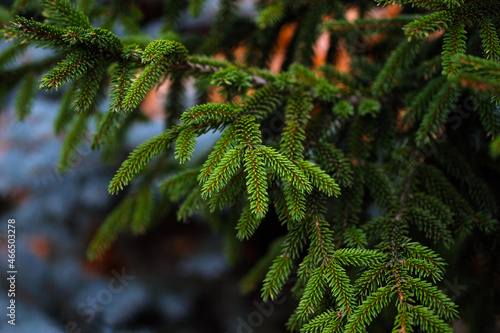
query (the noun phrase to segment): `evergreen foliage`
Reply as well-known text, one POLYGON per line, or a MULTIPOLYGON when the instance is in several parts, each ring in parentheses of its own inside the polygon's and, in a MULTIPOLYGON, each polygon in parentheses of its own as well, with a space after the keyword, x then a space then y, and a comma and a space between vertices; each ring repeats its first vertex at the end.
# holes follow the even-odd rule
MULTIPOLYGON (((155 41, 140 33, 141 12, 134 1, 114 2, 107 7, 105 19, 99 16, 102 4, 92 1, 49 0, 40 2, 16 1, 12 7, 13 18, 2 28, 2 36, 12 44, 0 53, 1 90, 8 91, 18 84, 16 102, 17 118, 28 116, 38 80, 40 90, 64 90, 54 129, 66 135, 59 164, 60 172, 70 169, 78 149, 95 123, 91 146, 107 155, 117 151, 130 123, 140 118, 141 104, 149 92, 169 80, 165 131, 138 146, 122 163, 108 187, 110 194, 125 192, 88 247, 88 259, 100 257, 120 232, 145 233, 155 220, 155 211, 176 207, 178 220, 188 221, 196 213, 230 226, 227 237, 244 241, 253 237, 264 223, 281 223, 284 234, 245 281, 246 291, 260 288, 263 300, 275 300, 281 292, 290 292, 286 282, 296 280, 292 291, 298 302, 285 327, 299 332, 366 332, 375 327, 396 332, 453 332, 450 323, 459 318, 474 331, 480 331, 473 316, 483 312, 498 316, 497 294, 484 302, 476 301, 462 312, 443 289, 443 280, 456 275, 464 256, 473 251, 464 246, 472 242, 492 266, 498 266, 499 203, 500 63, 500 12, 497 1, 433 0, 390 0, 364 1, 357 7, 359 19, 347 19, 346 12, 353 3, 339 0, 291 1, 255 1, 257 13, 253 20, 238 16, 238 1, 222 0, 209 33, 194 42, 176 31, 183 11, 199 17, 207 1, 164 1, 164 27, 155 41), (265 68, 265 61, 272 58, 282 30, 297 24, 277 74, 265 68), (30 46, 50 48, 54 55, 21 65, 14 61, 30 46), (181 102, 188 80, 195 80, 200 98, 196 105, 185 110, 181 102), (350 67, 342 70, 331 64, 341 60, 340 40, 366 40, 362 47, 346 46, 350 67), (402 15, 380 18, 368 15, 378 5, 403 5, 402 15), (210 131, 221 135, 206 155, 195 150, 198 138, 210 131), (317 64, 315 46, 320 34, 328 35, 327 64, 317 64), (245 49, 246 59, 235 61, 235 46, 245 49), (135 36, 118 38, 117 24, 135 36), (238 212, 238 219, 229 222, 224 219, 226 211, 238 212), (453 275, 445 275, 445 258, 451 265, 453 275), (35 20, 26 14, 34 10, 41 12, 35 20), (100 110, 102 100, 108 98, 108 110, 100 110), (160 181, 161 196, 154 190, 160 181)), ((482 287, 470 272, 470 295, 482 287)), ((494 331, 493 326, 480 328, 481 332, 494 331)))

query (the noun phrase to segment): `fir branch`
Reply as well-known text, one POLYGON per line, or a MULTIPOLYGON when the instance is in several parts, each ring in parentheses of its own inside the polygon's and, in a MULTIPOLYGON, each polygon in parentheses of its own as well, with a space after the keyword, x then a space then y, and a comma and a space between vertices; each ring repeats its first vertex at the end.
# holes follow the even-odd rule
POLYGON ((56 26, 52 26, 19 16, 15 16, 15 19, 9 28, 4 29, 4 38, 21 38, 25 41, 35 46, 46 47, 50 46, 53 48, 57 48, 65 44, 63 37, 66 31, 63 29, 56 26))
POLYGON ((283 192, 288 214, 291 221, 298 221, 302 220, 305 216, 306 204, 306 199, 305 194, 294 186, 290 185, 284 188, 283 192))
POLYGON ((14 41, 7 47, 3 48, 2 52, 0 54, 0 71, 3 72, 5 68, 9 68, 7 67, 17 58, 25 52, 27 47, 27 43, 24 43, 22 40, 18 39, 14 41))
POLYGON ((307 229, 306 231, 307 224, 304 218, 303 220, 295 224, 286 236, 282 244, 282 254, 275 258, 265 277, 261 291, 262 298, 266 301, 270 298, 273 299, 281 292, 284 285, 292 270, 292 260, 297 258, 302 250, 305 241, 307 237, 307 229))
POLYGON ((93 49, 96 54, 108 58, 113 58, 122 51, 122 42, 115 34, 108 30, 100 28, 90 28, 86 29, 78 27, 68 27, 62 39, 73 49, 77 51, 84 46, 93 49))
POLYGON ((175 159, 178 159, 181 164, 189 161, 191 157, 194 152, 196 141, 197 133, 187 126, 186 128, 182 130, 177 138, 175 148, 175 154, 174 152, 175 159))
POLYGON ((354 286, 354 292, 355 296, 360 296, 364 298, 368 295, 371 294, 379 288, 387 284, 387 273, 389 266, 386 262, 379 262, 364 270, 360 277, 355 281, 354 286))
POLYGON ((452 320, 458 318, 458 314, 457 307, 443 292, 436 287, 425 281, 415 278, 408 278, 405 282, 411 289, 417 300, 421 302, 423 305, 433 309, 439 316, 443 317, 447 320, 452 320))
POLYGON ((458 54, 464 54, 466 49, 466 38, 465 23, 455 20, 451 24, 450 28, 446 30, 443 40, 442 63, 443 70, 442 74, 447 75, 454 74, 456 70, 456 65, 451 59, 453 55, 458 54))
POLYGON ((36 77, 34 73, 28 73, 21 81, 20 85, 15 101, 15 113, 18 120, 24 120, 28 116, 31 111, 32 106, 36 91, 36 77))
POLYGON ((430 211, 425 209, 414 207, 409 207, 405 212, 404 219, 412 224, 416 225, 418 229, 424 232, 427 238, 432 240, 436 242, 440 241, 448 247, 453 243, 453 240, 451 232, 446 224, 446 220, 442 220, 442 219, 436 216, 430 211))
POLYGON ((234 140, 236 132, 236 127, 232 125, 229 125, 218 140, 214 147, 212 151, 204 163, 202 167, 198 176, 198 180, 202 183, 205 182, 212 173, 214 169, 222 159, 224 155, 230 148, 234 146, 234 140))
POLYGON ((325 272, 325 277, 328 284, 336 301, 336 303, 341 313, 346 314, 351 314, 354 316, 356 310, 352 285, 350 280, 344 268, 343 268, 338 264, 332 261, 327 261, 325 264, 326 267, 325 272))
POLYGON ((349 248, 343 248, 335 251, 333 255, 332 259, 336 262, 343 265, 364 266, 371 266, 375 265, 380 262, 385 260, 387 256, 376 250, 357 249, 349 248))
POLYGON ((78 53, 74 53, 69 55, 48 73, 42 77, 39 89, 52 90, 54 87, 56 90, 67 82, 75 80, 80 77, 85 75, 96 67, 99 59, 91 52, 82 52, 78 53))
POLYGON ((417 259, 413 258, 408 258, 399 263, 406 268, 408 268, 411 273, 416 275, 420 277, 431 277, 435 281, 441 280, 442 278, 441 270, 433 263, 426 260, 417 259))
POLYGON ((386 6, 390 4, 411 4, 413 8, 414 6, 421 7, 432 10, 443 10, 448 9, 450 5, 455 1, 453 0, 420 0, 416 1, 412 0, 375 0, 380 5, 386 6))
POLYGON ((274 204, 275 210, 278 216, 279 221, 281 221, 284 225, 286 222, 287 228, 291 228, 293 223, 291 214, 288 208, 286 200, 282 189, 276 183, 272 188, 271 194, 271 198, 274 204))
POLYGON ((415 324, 419 325, 423 329, 429 332, 434 333, 452 333, 453 329, 447 325, 444 321, 435 314, 428 307, 417 305, 418 306, 413 306, 410 310, 415 324))
POLYGON ((68 27, 72 26, 81 27, 86 29, 91 28, 90 24, 89 19, 82 11, 76 10, 71 2, 67 0, 43 0, 41 5, 45 8, 43 13, 46 18, 47 24, 52 25, 64 27, 68 27))
POLYGON ((239 240, 249 239, 255 232, 259 226, 263 218, 256 215, 252 212, 251 205, 247 205, 243 210, 237 224, 236 229, 238 232, 236 236, 239 240))
POLYGON ((420 46, 420 41, 417 39, 411 39, 413 40, 401 42, 385 63, 384 66, 377 76, 372 86, 372 89, 375 96, 379 96, 389 92, 391 90, 396 86, 401 78, 403 71, 411 65, 415 59, 420 46))
POLYGON ((269 269, 263 282, 262 293, 262 298, 266 301, 275 299, 281 291, 287 279, 291 272, 292 266, 292 261, 289 255, 285 254, 286 255, 281 255, 275 258, 270 268, 269 269))
POLYGON ((258 89, 251 97, 244 100, 244 104, 241 110, 241 114, 252 115, 256 120, 260 120, 264 119, 273 112, 282 104, 283 100, 283 96, 277 88, 273 85, 266 85, 263 87, 258 89))
POLYGON ((64 129, 69 122, 74 118, 75 114, 72 109, 71 104, 73 100, 75 91, 74 87, 70 87, 70 88, 66 90, 61 98, 60 106, 56 116, 54 122, 53 128, 55 133, 60 134, 64 129))
POLYGON ((414 96, 407 102, 408 108, 402 118, 403 124, 408 125, 412 125, 416 123, 416 122, 420 122, 428 109, 433 97, 435 96, 435 92, 447 81, 445 76, 440 76, 430 80, 425 86, 424 88, 420 90, 418 94, 414 96))
POLYGON ((444 83, 442 86, 434 97, 430 104, 426 114, 423 119, 418 130, 416 138, 416 143, 421 144, 430 141, 430 138, 438 136, 438 132, 445 122, 449 113, 457 101, 461 93, 450 83, 444 83))
POLYGON ((262 143, 262 137, 261 132, 259 128, 259 124, 255 122, 255 118, 249 116, 245 116, 237 120, 236 127, 237 131, 236 132, 237 138, 240 143, 247 146, 247 147, 254 148, 262 143))
POLYGON ((189 3, 188 12, 189 12, 191 16, 196 17, 200 16, 205 5, 206 0, 190 0, 189 3))
POLYGON ((71 168, 77 156, 78 149, 81 144, 85 138, 85 136, 87 133, 89 117, 88 113, 80 113, 77 117, 73 122, 66 137, 62 147, 60 156, 57 168, 60 173, 63 173, 71 168))
POLYGON ((117 234, 125 229, 129 225, 134 206, 131 197, 128 197, 121 202, 120 205, 115 208, 102 224, 93 238, 87 249, 87 258, 91 261, 99 258, 108 250, 111 244, 116 238, 117 234))
POLYGON ((130 153, 128 157, 122 164, 111 181, 108 187, 109 194, 116 194, 131 181, 133 177, 141 171, 144 167, 153 157, 161 152, 172 143, 183 129, 182 127, 175 127, 160 134, 138 146, 134 151, 130 153))
POLYGON ((491 19, 487 18, 482 15, 476 16, 479 26, 479 34, 481 38, 484 49, 484 54, 487 59, 496 61, 500 60, 500 41, 497 29, 491 19))
POLYGON ((478 57, 462 54, 456 54, 451 57, 451 61, 456 64, 458 72, 450 78, 453 81, 461 83, 464 86, 473 88, 482 91, 488 91, 496 94, 500 94, 500 83, 495 74, 500 73, 500 64, 496 61, 486 60, 478 57))
POLYGON ((332 144, 324 142, 318 142, 315 148, 314 156, 315 156, 320 167, 331 176, 342 187, 350 187, 352 183, 353 175, 352 163, 349 160, 340 149, 335 148, 332 144))
POLYGON ((323 265, 330 260, 333 255, 335 248, 333 244, 333 233, 330 229, 329 223, 325 220, 324 216, 316 211, 315 207, 311 207, 308 213, 312 215, 309 219, 309 237, 311 241, 310 246, 310 252, 314 257, 315 260, 320 262, 323 265))
POLYGON ((340 188, 333 178, 331 178, 328 174, 313 163, 306 160, 304 160, 297 163, 297 164, 308 178, 311 183, 320 191, 324 193, 328 196, 333 196, 337 197, 340 193, 340 188))
POLYGON ((311 320, 302 327, 300 333, 322 333, 326 332, 331 333, 340 333, 342 326, 342 315, 334 310, 330 309, 318 315, 311 320))
POLYGON ((130 59, 137 50, 129 48, 122 52, 121 56, 117 63, 113 66, 112 70, 113 76, 112 75, 110 86, 111 90, 109 94, 109 110, 114 112, 118 112, 122 110, 122 106, 125 99, 126 94, 132 84, 132 62, 130 59))
POLYGON ((488 136, 493 138, 497 137, 500 133, 500 114, 497 110, 496 104, 489 101, 485 101, 486 98, 482 98, 479 103, 478 110, 479 115, 481 123, 485 131, 488 136))
POLYGON ((413 319, 410 312, 410 305, 404 303, 400 305, 398 309, 398 313, 395 319, 394 326, 392 333, 413 333, 413 319))
POLYGON ((244 166, 247 182, 247 191, 249 195, 250 205, 251 212, 259 219, 263 218, 266 214, 268 209, 268 197, 267 190, 268 184, 265 169, 264 159, 260 150, 250 148, 245 151, 244 160, 244 166))
POLYGON ((101 60, 96 62, 94 67, 89 69, 85 74, 85 80, 82 76, 78 78, 75 84, 76 92, 76 99, 72 105, 74 110, 78 112, 84 112, 88 110, 91 106, 96 104, 95 101, 100 89, 102 81, 103 81, 108 63, 99 58, 98 60, 101 60))
POLYGON ((245 189, 245 182, 244 171, 239 171, 241 172, 236 173, 226 186, 221 190, 213 195, 209 200, 209 206, 211 212, 215 211, 216 207, 222 209, 224 205, 232 205, 239 199, 240 195, 245 189))
POLYGON ((222 123, 231 122, 237 117, 238 113, 238 108, 233 105, 228 104, 216 103, 209 103, 195 106, 189 109, 183 113, 180 119, 183 124, 187 126, 198 125, 203 124, 209 122, 222 123))
POLYGON ((439 219, 445 225, 450 225, 453 223, 452 214, 450 207, 445 204, 438 198, 431 194, 418 192, 412 194, 411 204, 418 208, 427 210, 439 219))
POLYGON ((130 227, 133 233, 138 234, 143 234, 150 225, 152 220, 152 216, 154 209, 154 204, 153 193, 149 187, 145 186, 141 191, 136 194, 134 199, 134 207, 131 214, 130 227))
POLYGON ((255 19, 255 22, 260 29, 263 30, 267 28, 271 28, 275 26, 283 19, 285 15, 284 10, 285 12, 285 6, 282 1, 278 1, 261 10, 255 19))
POLYGON ((367 237, 366 233, 361 229, 355 227, 351 227, 346 230, 345 231, 342 238, 345 245, 350 248, 364 249, 368 244, 367 237))
POLYGON ((305 135, 305 129, 309 116, 309 111, 312 107, 312 102, 310 96, 306 93, 299 90, 298 92, 291 95, 288 100, 286 111, 285 127, 283 131, 280 143, 280 150, 287 158, 293 162, 302 161, 304 149, 303 143, 306 138, 305 135))
POLYGON ((115 112, 111 110, 102 115, 97 125, 97 127, 93 135, 91 142, 91 149, 95 150, 104 145, 108 145, 116 142, 116 129, 121 127, 124 123, 127 118, 126 114, 115 112))
POLYGON ((428 38, 430 34, 431 34, 443 28, 446 28, 452 17, 451 13, 447 10, 443 10, 427 15, 423 16, 423 17, 405 25, 404 29, 405 33, 411 37, 415 36, 417 38, 428 38))
POLYGON ((186 197, 182 203, 178 208, 176 216, 179 221, 187 222, 189 217, 192 217, 200 208, 204 202, 201 194, 201 190, 197 184, 192 190, 186 197))
POLYGON ((288 329, 294 330, 300 327, 313 316, 320 306, 321 303, 326 292, 326 282, 324 278, 325 274, 325 266, 318 266, 313 272, 306 285, 305 289, 298 306, 286 324, 288 329))
POLYGON ((165 75, 167 70, 170 66, 170 62, 184 62, 187 55, 187 51, 184 46, 177 42, 162 40, 156 40, 149 44, 144 51, 142 61, 146 65, 144 69, 132 84, 123 101, 122 108, 127 111, 137 107, 144 98, 146 94, 152 87, 158 83, 162 75, 165 75))
POLYGON ((396 201, 396 197, 393 189, 391 185, 390 180, 386 172, 378 164, 372 163, 366 163, 363 169, 364 173, 364 180, 366 184, 369 184, 368 188, 375 203, 381 208, 388 212, 393 208, 396 201))
POLYGON ((264 159, 267 165, 275 172, 293 186, 299 190, 308 193, 312 192, 312 187, 310 182, 306 174, 302 171, 301 167, 299 167, 293 163, 280 153, 274 149, 270 147, 266 146, 259 146, 259 151, 261 152, 264 159))
POLYGON ((371 321, 381 312, 383 308, 387 306, 396 292, 389 283, 388 285, 378 288, 376 292, 367 297, 362 303, 348 318, 348 322, 344 329, 344 333, 364 332, 371 321))
POLYGON ((323 30, 330 31, 336 33, 348 33, 353 32, 373 34, 385 32, 396 32, 402 28, 405 25, 419 18, 419 15, 408 15, 402 14, 392 18, 366 18, 356 19, 351 22, 348 20, 330 20, 324 23, 323 24, 323 30))
POLYGON ((240 164, 245 151, 244 147, 240 146, 236 146, 228 150, 205 182, 202 187, 202 195, 204 199, 211 197, 214 193, 222 190, 228 183, 232 177, 240 167, 240 164))

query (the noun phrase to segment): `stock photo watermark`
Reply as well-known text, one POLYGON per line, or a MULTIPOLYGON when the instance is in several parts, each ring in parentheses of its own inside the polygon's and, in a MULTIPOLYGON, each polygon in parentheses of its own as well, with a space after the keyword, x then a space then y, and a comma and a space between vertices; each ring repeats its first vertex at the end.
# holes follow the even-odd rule
POLYGON ((245 318, 241 316, 238 317, 237 320, 238 325, 236 329, 236 333, 249 333, 258 332, 254 330, 263 325, 265 320, 273 315, 275 311, 275 307, 284 303, 287 299, 285 295, 282 292, 279 296, 272 301, 264 302, 265 301, 260 302, 255 299, 252 303, 256 310, 249 313, 245 318))
MULTIPOLYGON (((134 280, 136 276, 127 274, 124 267, 120 272, 114 270, 110 271, 113 276, 109 281, 106 288, 99 290, 92 298, 91 296, 87 297, 85 301, 79 303, 76 308, 76 313, 83 318, 86 323, 92 322, 98 313, 104 310, 105 307, 113 301, 113 295, 121 293, 130 281, 134 280)), ((83 331, 75 321, 68 321, 65 326, 65 333, 82 333, 83 331)))

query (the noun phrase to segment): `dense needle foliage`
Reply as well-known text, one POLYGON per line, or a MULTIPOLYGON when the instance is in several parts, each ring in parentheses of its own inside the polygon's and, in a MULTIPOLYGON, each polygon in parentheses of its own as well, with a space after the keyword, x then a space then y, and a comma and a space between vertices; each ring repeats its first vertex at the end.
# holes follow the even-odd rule
POLYGON ((132 123, 141 117, 141 103, 152 89, 168 80, 165 130, 130 153, 109 183, 109 194, 125 193, 89 245, 88 259, 100 257, 120 231, 146 232, 161 210, 175 202, 179 221, 199 213, 227 236, 230 255, 237 253, 237 239, 245 243, 263 223, 281 224, 284 234, 273 235, 277 242, 244 281, 247 290, 260 285, 263 300, 275 300, 283 290, 292 292, 298 302, 286 325, 289 330, 305 332, 365 332, 381 318, 391 323, 393 332, 452 332, 451 323, 459 319, 474 332, 493 332, 500 312, 498 226, 500 193, 500 38, 500 11, 497 0, 356 0, 255 0, 255 15, 242 15, 238 0, 221 0, 208 33, 184 33, 178 29, 183 12, 196 17, 203 13, 206 0, 164 0, 161 32, 153 38, 142 33, 140 7, 136 1, 18 1, 0 13, 4 25, 2 36, 9 44, 0 55, 0 91, 4 96, 16 86, 18 119, 26 118, 36 89, 63 91, 54 131, 66 134, 58 171, 68 171, 90 128, 94 128, 90 144, 109 158, 117 158, 122 139, 132 123), (52 49, 51 56, 18 65, 10 64, 30 46, 52 49), (212 150, 194 155, 198 137, 211 131, 220 135, 212 150), (186 89, 197 89, 198 102, 186 110, 182 101, 186 89), (461 295, 445 289, 445 283, 457 279, 468 288, 461 295))

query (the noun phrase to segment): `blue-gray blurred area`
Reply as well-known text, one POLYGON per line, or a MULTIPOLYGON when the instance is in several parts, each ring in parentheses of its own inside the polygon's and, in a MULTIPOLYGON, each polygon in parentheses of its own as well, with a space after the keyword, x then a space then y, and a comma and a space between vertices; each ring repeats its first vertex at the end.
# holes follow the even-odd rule
MULTIPOLYGON (((0 322, 0 333, 39 333, 198 332, 280 332, 289 313, 281 303, 262 304, 258 291, 243 297, 238 288, 239 281, 263 251, 258 247, 250 248, 243 263, 231 267, 223 253, 223 242, 220 235, 212 231, 208 223, 199 217, 194 217, 187 225, 176 221, 175 212, 169 213, 143 235, 121 234, 115 243, 102 259, 92 263, 86 260, 86 249, 94 233, 121 198, 108 195, 107 186, 121 162, 135 146, 162 131, 164 125, 162 121, 145 121, 134 124, 116 161, 104 163, 99 153, 90 150, 88 140, 78 149, 76 162, 63 176, 56 171, 64 135, 56 136, 53 131, 54 118, 59 108, 60 93, 38 92, 30 115, 22 122, 17 120, 14 113, 14 95, 9 96, 0 114, 0 269, 5 277, 8 270, 6 233, 8 219, 15 219, 16 249, 15 326, 8 324, 7 310, 9 282, 2 278, 0 297, 0 308, 4 309, 0 322)), ((25 57, 36 58, 46 56, 46 50, 30 49, 25 57)), ((208 148, 215 140, 215 135, 201 139, 200 151, 208 148)))

